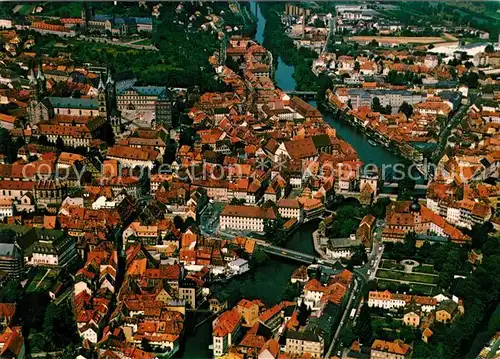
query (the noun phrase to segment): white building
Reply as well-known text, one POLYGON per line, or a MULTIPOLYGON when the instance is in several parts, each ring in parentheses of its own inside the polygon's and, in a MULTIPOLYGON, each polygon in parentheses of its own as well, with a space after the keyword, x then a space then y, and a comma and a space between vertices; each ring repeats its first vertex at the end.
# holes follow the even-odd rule
POLYGON ((114 201, 108 201, 106 197, 104 196, 100 196, 96 201, 92 203, 92 209, 96 210, 103 209, 112 209, 116 207, 116 202, 114 201))
POLYGON ((300 202, 296 199, 281 199, 278 203, 278 210, 282 218, 296 218, 301 223, 303 219, 303 207, 300 202))
POLYGON ((13 27, 13 24, 11 19, 0 19, 0 28, 5 29, 9 29, 13 27))
POLYGON ((98 339, 98 335, 97 330, 94 325, 90 324, 78 329, 80 336, 84 341, 86 339, 90 342, 96 344, 98 339))
POLYGON ((240 258, 238 258, 228 264, 229 268, 233 273, 237 275, 242 274, 248 271, 249 269, 249 264, 247 260, 240 258))
POLYGON ((455 226, 471 229, 476 224, 481 224, 487 221, 491 218, 491 210, 488 205, 469 200, 455 201, 457 202, 438 201, 432 198, 427 198, 426 200, 427 206, 431 211, 445 218, 445 220, 455 226))
POLYGON ((76 259, 77 255, 75 239, 65 235, 61 230, 48 230, 37 228, 33 228, 20 239, 20 245, 24 251, 24 258, 26 265, 45 267, 54 267, 63 268, 76 259))
POLYGON ((371 307, 386 309, 387 310, 403 308, 410 304, 414 304, 418 306, 422 312, 431 312, 436 308, 438 301, 435 297, 431 297, 401 294, 397 293, 392 293, 387 290, 383 292, 374 291, 370 291, 369 294, 368 306, 371 307))
POLYGON ((326 247, 326 254, 329 258, 334 259, 347 258, 351 258, 355 250, 362 244, 360 240, 356 238, 356 234, 351 234, 350 238, 343 238, 331 239, 326 247))
POLYGON ((410 295, 394 294, 386 290, 386 291, 382 292, 372 291, 369 292, 368 306, 371 307, 387 309, 387 310, 392 309, 404 308, 410 301, 411 297, 410 295))
POLYGON ((220 215, 220 229, 223 230, 230 229, 263 232, 265 228, 265 221, 275 221, 277 218, 276 214, 272 208, 263 209, 263 208, 252 206, 242 206, 226 205, 220 215))
POLYGON ((438 57, 434 55, 427 55, 424 60, 424 66, 428 68, 428 69, 432 69, 438 66, 439 62, 438 57))
POLYGON ((8 198, 0 198, 0 220, 2 220, 7 217, 12 217, 13 215, 13 203, 12 199, 8 198))
POLYGON ((149 149, 137 148, 133 147, 116 145, 108 149, 107 156, 108 159, 116 159, 122 164, 126 166, 133 168, 137 166, 141 168, 149 167, 147 168, 151 169, 154 165, 154 161, 159 158, 159 152, 149 149))

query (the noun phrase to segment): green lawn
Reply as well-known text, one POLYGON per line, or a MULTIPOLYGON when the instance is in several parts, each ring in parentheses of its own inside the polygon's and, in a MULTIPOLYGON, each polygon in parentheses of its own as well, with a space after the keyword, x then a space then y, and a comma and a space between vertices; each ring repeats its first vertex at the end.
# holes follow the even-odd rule
POLYGON ((420 273, 406 273, 402 271, 389 270, 383 269, 379 269, 377 272, 376 277, 384 279, 390 279, 400 281, 406 281, 423 283, 428 284, 436 284, 438 278, 437 276, 420 273))
POLYGON ((136 42, 132 43, 135 45, 149 46, 153 44, 152 43, 150 39, 146 39, 136 42))
POLYGON ((27 292, 44 292, 51 288, 54 283, 55 279, 57 278, 58 272, 57 270, 53 269, 46 275, 46 269, 40 268, 33 279, 29 284, 27 288, 27 292))
POLYGON ((23 4, 19 9, 17 12, 21 15, 23 15, 23 16, 31 13, 36 5, 32 4, 23 4))
MULTIPOLYGON (((431 296, 437 294, 437 287, 433 285, 428 284, 416 283, 411 283, 408 285, 410 289, 410 294, 422 295, 426 295, 431 296)), ((397 290, 398 282, 381 279, 377 279, 377 283, 378 289, 382 291, 388 289, 389 291, 393 290, 397 290)))
POLYGON ((432 265, 426 265, 424 264, 413 268, 413 272, 418 273, 437 274, 432 265))

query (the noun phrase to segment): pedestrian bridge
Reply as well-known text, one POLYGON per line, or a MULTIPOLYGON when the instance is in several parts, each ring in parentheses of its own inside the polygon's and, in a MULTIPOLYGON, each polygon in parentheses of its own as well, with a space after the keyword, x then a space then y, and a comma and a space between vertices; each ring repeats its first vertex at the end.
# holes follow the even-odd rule
POLYGON ((337 261, 333 260, 321 259, 315 256, 301 252, 293 250, 272 245, 264 241, 260 240, 256 240, 257 244, 267 253, 289 259, 301 262, 307 264, 311 264, 316 263, 323 264, 329 266, 333 266, 337 261))
MULTIPOLYGON (((393 183, 385 182, 384 185, 385 188, 398 188, 399 184, 397 182, 393 183)), ((427 184, 416 184, 415 187, 415 189, 426 190, 427 188, 427 184)))
POLYGON ((313 91, 298 91, 292 90, 294 91, 286 91, 287 95, 292 96, 302 97, 309 98, 313 98, 316 96, 317 92, 313 91))

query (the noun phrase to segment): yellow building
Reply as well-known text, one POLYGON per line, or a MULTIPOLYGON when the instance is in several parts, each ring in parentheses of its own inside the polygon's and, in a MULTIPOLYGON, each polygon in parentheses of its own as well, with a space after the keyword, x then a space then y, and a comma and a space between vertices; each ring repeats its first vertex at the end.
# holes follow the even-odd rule
POLYGON ((405 313, 403 317, 403 321, 405 325, 415 327, 415 328, 419 326, 420 324, 420 314, 418 310, 414 308, 410 308, 407 310, 405 310, 405 313))
POLYGON ((373 343, 371 347, 370 355, 370 359, 403 359, 411 357, 411 349, 410 345, 406 344, 400 340, 396 340, 392 342, 376 339, 373 343))
POLYGON ((243 316, 244 322, 243 326, 251 327, 258 321, 259 311, 259 306, 254 302, 244 299, 243 299, 238 302, 237 307, 238 312, 243 316))
POLYGON ((457 303, 452 300, 446 300, 441 302, 436 310, 436 321, 443 323, 447 323, 451 322, 453 318, 457 311, 458 305, 457 303))

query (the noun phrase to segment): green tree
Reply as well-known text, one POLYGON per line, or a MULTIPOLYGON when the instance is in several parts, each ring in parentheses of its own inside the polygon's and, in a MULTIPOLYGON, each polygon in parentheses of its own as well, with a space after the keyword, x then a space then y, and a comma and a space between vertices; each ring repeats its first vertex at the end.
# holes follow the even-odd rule
POLYGON ((361 308, 357 323, 354 329, 354 333, 356 334, 359 339, 360 343, 366 345, 370 345, 373 337, 372 321, 370 311, 366 300, 361 308))
POLYGON ((0 302, 9 303, 18 303, 22 298, 23 294, 23 290, 18 282, 11 280, 13 281, 9 281, 5 284, 4 285, 0 291, 0 302))
POLYGON ((115 142, 115 135, 112 127, 110 123, 108 122, 107 122, 103 125, 102 130, 102 140, 109 146, 114 146, 115 142))
POLYGON ((472 228, 470 232, 470 233, 472 248, 479 249, 485 244, 488 238, 488 235, 493 229, 491 222, 486 222, 482 224, 475 224, 472 228))
POLYGON ((3 128, 0 128, 0 154, 4 155, 8 163, 10 163, 14 162, 17 158, 17 153, 18 149, 15 144, 10 133, 7 129, 3 128))
POLYGON ((380 100, 378 97, 374 97, 372 101, 372 110, 375 112, 382 112, 382 110, 383 110, 381 105, 380 100))
POLYGON ((400 107, 399 110, 399 112, 401 112, 405 114, 407 118, 410 118, 413 112, 413 107, 406 102, 403 102, 400 107))
POLYGON ((252 255, 252 262, 256 265, 260 265, 266 262, 269 258, 269 257, 266 252, 259 247, 256 247, 252 255))
POLYGON ((410 200, 413 196, 416 183, 416 181, 410 177, 409 165, 407 164, 406 163, 402 179, 398 182, 398 198, 397 196, 398 201, 410 200))
POLYGON ((413 257, 415 254, 416 248, 416 244, 417 236, 415 232, 409 232, 405 235, 404 240, 404 247, 405 255, 409 257, 413 257))
POLYGON ((354 249, 353 254, 349 260, 347 265, 354 266, 359 266, 368 261, 366 250, 366 249, 363 245, 359 245, 354 249))
POLYGON ((64 151, 65 147, 63 139, 59 136, 58 136, 56 140, 56 148, 60 151, 64 151))
POLYGON ((70 308, 63 303, 58 305, 52 302, 46 309, 43 324, 43 332, 45 337, 53 348, 62 348, 76 341, 78 338, 75 321, 70 308))
POLYGON ((184 221, 181 216, 176 215, 173 220, 175 228, 180 229, 184 228, 184 221))
POLYGON ((6 229, 4 230, 0 230, 0 243, 8 243, 10 244, 15 243, 16 235, 17 237, 16 232, 10 229, 6 229))
POLYGON ((354 65, 354 69, 357 73, 358 72, 360 71, 360 63, 357 61, 355 61, 354 65))
POLYGON ((477 88, 479 85, 479 76, 477 73, 473 72, 468 72, 464 74, 459 78, 459 82, 464 84, 468 86, 470 88, 477 88))

